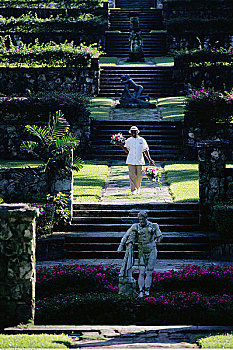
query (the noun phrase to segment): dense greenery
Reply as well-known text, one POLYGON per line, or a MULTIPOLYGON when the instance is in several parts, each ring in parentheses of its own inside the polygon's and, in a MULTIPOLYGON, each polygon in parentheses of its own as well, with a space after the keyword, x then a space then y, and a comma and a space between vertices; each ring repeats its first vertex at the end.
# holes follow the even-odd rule
POLYGON ((37 0, 0 0, 0 7, 16 7, 37 8, 63 8, 68 9, 75 8, 82 9, 95 8, 102 7, 104 2, 107 2, 104 0, 51 0, 41 0, 43 1, 37 0))
POLYGON ((36 349, 40 348, 45 349, 47 348, 64 349, 70 348, 72 340, 68 335, 62 334, 35 334, 30 335, 28 334, 18 334, 14 335, 0 334, 0 349, 12 348, 17 349, 15 348, 25 349, 23 348, 30 349, 36 349))
POLYGON ((21 15, 20 17, 5 17, 0 14, 0 32, 9 32, 14 33, 19 32, 23 33, 50 32, 74 32, 93 31, 97 29, 97 27, 104 23, 104 20, 102 16, 96 16, 90 13, 86 14, 79 15, 78 17, 66 17, 59 15, 56 17, 51 16, 47 18, 41 18, 36 15, 38 14, 33 15, 30 11, 29 13, 21 15))
POLYGON ((87 67, 91 58, 98 58, 102 52, 98 50, 96 44, 92 44, 87 46, 82 43, 78 47, 72 42, 66 42, 58 44, 54 42, 43 43, 39 43, 38 39, 36 39, 34 44, 26 44, 22 42, 18 45, 14 45, 9 35, 0 38, 0 65, 6 67, 12 66, 21 67, 87 67))
POLYGON ((61 110, 64 114, 65 117, 70 123, 76 119, 88 118, 90 113, 88 109, 90 98, 78 92, 69 92, 64 90, 62 91, 41 91, 37 93, 32 92, 24 96, 12 96, 0 97, 0 120, 3 122, 8 122, 10 121, 22 123, 24 121, 32 121, 37 122, 41 121, 48 122, 49 118, 49 114, 61 110))
POLYGON ((221 236, 228 239, 230 238, 233 239, 233 206, 231 202, 231 204, 221 203, 223 204, 218 204, 214 205, 212 209, 211 222, 213 229, 220 233, 221 236))
POLYGON ((215 91, 214 88, 206 88, 203 86, 200 88, 192 91, 189 95, 187 99, 186 106, 186 112, 192 112, 194 122, 207 123, 211 122, 216 123, 222 123, 229 124, 233 119, 233 90, 229 92, 225 91, 223 92, 219 91, 215 91))
POLYGON ((233 22, 232 18, 218 17, 203 18, 197 17, 191 17, 190 15, 186 17, 178 17, 172 18, 166 21, 166 27, 167 31, 177 34, 190 33, 195 33, 196 35, 200 34, 217 33, 226 33, 230 34, 233 30, 233 22))
POLYGON ((118 289, 117 284, 119 269, 111 266, 65 265, 61 265, 49 268, 38 268, 37 273, 37 282, 36 323, 41 324, 120 324, 142 324, 146 325, 165 324, 178 324, 190 322, 194 324, 232 324, 233 303, 232 292, 233 267, 212 267, 208 268, 190 265, 179 271, 170 271, 163 273, 154 273, 151 292, 151 296, 143 298, 121 296, 117 295, 118 289))
POLYGON ((208 48, 195 48, 191 50, 185 49, 180 51, 176 51, 174 54, 175 65, 178 66, 192 66, 190 67, 197 66, 210 66, 233 65, 233 47, 226 48, 222 47, 218 48, 214 47, 208 48))

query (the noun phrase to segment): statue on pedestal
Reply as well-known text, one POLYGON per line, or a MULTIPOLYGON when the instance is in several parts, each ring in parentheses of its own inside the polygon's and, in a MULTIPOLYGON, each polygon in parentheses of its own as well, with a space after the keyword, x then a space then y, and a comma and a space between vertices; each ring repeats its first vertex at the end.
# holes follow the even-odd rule
POLYGON ((143 48, 143 43, 139 22, 139 17, 135 16, 136 17, 130 17, 130 34, 129 38, 130 48, 130 52, 128 61, 135 62, 139 62, 137 61, 143 62, 145 61, 144 57, 143 48))
POLYGON ((126 252, 122 264, 119 276, 119 294, 134 294, 133 285, 132 269, 134 264, 134 247, 136 242, 138 242, 138 258, 139 276, 138 280, 139 292, 139 297, 148 296, 152 281, 152 276, 155 266, 157 255, 156 243, 162 241, 162 234, 159 228, 159 225, 151 222, 147 220, 147 211, 140 211, 138 215, 139 223, 133 224, 124 235, 118 248, 118 253, 123 250, 124 245, 126 245, 126 252), (124 289, 122 286, 122 281, 125 282, 127 281, 132 283, 132 287, 130 287, 130 283, 124 283, 124 289), (123 278, 126 280, 121 280, 123 278))
POLYGON ((120 107, 128 107, 132 108, 133 107, 152 108, 156 108, 157 106, 156 104, 149 102, 150 98, 148 94, 143 94, 144 89, 142 85, 136 84, 131 78, 129 74, 126 74, 121 77, 121 82, 125 85, 124 88, 122 95, 119 100, 120 104, 120 107), (132 94, 131 90, 133 90, 132 94))

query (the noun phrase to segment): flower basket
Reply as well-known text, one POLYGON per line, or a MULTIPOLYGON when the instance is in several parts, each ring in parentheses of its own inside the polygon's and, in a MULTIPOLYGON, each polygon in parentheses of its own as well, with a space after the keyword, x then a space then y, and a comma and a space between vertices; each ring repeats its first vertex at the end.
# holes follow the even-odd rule
POLYGON ((160 169, 156 167, 157 168, 150 167, 146 167, 144 170, 144 172, 147 177, 150 181, 154 181, 159 182, 160 178, 161 178, 161 174, 160 169))
POLYGON ((119 145, 123 145, 125 144, 126 138, 123 136, 121 132, 118 133, 111 136, 111 138, 110 143, 113 144, 119 145))

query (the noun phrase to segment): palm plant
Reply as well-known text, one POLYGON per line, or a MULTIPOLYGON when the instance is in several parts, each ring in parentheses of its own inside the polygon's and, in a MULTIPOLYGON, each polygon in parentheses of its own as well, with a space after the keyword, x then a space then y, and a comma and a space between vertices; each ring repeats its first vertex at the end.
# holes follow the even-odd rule
POLYGON ((61 111, 57 111, 54 116, 50 115, 50 120, 48 125, 43 127, 34 125, 26 125, 25 128, 37 141, 24 141, 21 146, 21 149, 28 152, 34 157, 43 161, 45 165, 41 168, 45 172, 50 173, 54 171, 61 171, 59 172, 75 170, 78 171, 83 167, 83 162, 78 156, 73 159, 72 155, 73 151, 77 148, 80 142, 76 135, 75 135, 69 131, 70 125, 64 117, 61 111))

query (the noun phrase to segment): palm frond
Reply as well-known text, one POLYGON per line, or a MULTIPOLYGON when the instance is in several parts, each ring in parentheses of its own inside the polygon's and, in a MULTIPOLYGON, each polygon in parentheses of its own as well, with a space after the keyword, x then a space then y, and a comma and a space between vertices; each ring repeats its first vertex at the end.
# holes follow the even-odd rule
POLYGON ((52 135, 53 135, 53 140, 56 140, 57 138, 61 138, 68 133, 70 126, 66 119, 64 117, 60 110, 59 112, 60 112, 59 114, 54 120, 52 135))

